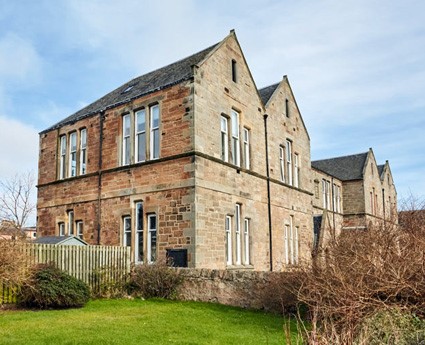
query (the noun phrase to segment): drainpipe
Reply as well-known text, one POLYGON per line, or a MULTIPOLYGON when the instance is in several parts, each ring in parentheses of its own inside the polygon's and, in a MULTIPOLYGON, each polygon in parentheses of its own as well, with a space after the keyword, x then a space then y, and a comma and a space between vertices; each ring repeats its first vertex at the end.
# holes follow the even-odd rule
POLYGON ((264 113, 263 117, 264 117, 265 139, 266 161, 267 186, 268 209, 268 215, 269 237, 269 241, 270 263, 270 271, 273 271, 273 255, 272 234, 272 230, 271 209, 271 201, 270 182, 270 178, 268 150, 268 140, 267 121, 268 115, 264 113))
POLYGON ((103 123, 105 115, 105 111, 101 111, 99 114, 99 141, 98 164, 98 201, 97 224, 97 244, 100 245, 101 223, 101 195, 102 173, 102 160, 103 138, 103 123))
POLYGON ((332 233, 333 239, 335 239, 336 233, 336 226, 335 215, 336 209, 335 200, 335 196, 334 196, 336 188, 334 188, 334 179, 332 176, 331 179, 332 187, 331 185, 332 195, 332 211, 333 219, 333 235, 332 233))

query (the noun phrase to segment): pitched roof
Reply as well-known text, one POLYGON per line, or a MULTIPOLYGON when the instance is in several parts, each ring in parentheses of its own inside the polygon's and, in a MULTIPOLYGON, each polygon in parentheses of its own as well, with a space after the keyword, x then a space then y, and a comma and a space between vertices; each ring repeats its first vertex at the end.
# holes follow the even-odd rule
POLYGON ((379 176, 382 178, 382 174, 384 170, 385 166, 385 164, 381 164, 383 165, 378 165, 377 167, 379 176))
POLYGON ((81 244, 87 245, 87 243, 79 238, 75 236, 46 236, 44 237, 40 237, 36 239, 33 243, 44 244, 49 244, 58 245, 71 241, 76 241, 81 242, 81 244))
POLYGON ((45 130, 40 133, 43 133, 58 128, 66 124, 75 122, 84 118, 98 113, 103 110, 125 103, 142 96, 180 83, 193 77, 193 71, 192 66, 202 61, 219 43, 218 43, 190 56, 166 66, 136 78, 126 83, 99 99, 82 109, 71 115, 45 130))
POLYGON ((268 86, 258 90, 260 96, 262 100, 265 106, 279 85, 280 83, 279 81, 278 83, 268 86))
POLYGON ((326 173, 339 179, 343 181, 362 179, 364 166, 368 155, 368 152, 363 153, 333 158, 313 161, 311 162, 311 166, 316 169, 326 173))

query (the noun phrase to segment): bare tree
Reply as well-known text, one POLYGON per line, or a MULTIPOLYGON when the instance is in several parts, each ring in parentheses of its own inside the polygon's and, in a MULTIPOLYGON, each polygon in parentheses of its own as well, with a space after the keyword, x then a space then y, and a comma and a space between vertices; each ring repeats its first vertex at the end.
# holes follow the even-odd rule
POLYGON ((16 174, 13 178, 0 181, 0 220, 7 223, 11 226, 21 229, 25 224, 32 213, 35 209, 35 203, 30 200, 35 186, 35 179, 33 173, 27 172, 28 173, 16 174))

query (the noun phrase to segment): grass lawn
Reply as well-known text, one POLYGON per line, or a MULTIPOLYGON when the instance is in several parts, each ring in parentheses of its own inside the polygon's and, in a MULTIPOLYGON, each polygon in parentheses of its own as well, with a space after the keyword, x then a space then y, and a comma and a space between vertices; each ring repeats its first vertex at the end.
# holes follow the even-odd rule
MULTIPOLYGON (((86 307, 80 309, 41 311, 0 311, 0 344, 167 344, 236 344, 240 345, 251 344, 285 344, 283 329, 285 319, 279 316, 255 311, 251 311, 215 304, 158 300, 96 300, 88 303, 86 307)), ((297 337, 296 326, 294 322, 291 326, 293 337, 297 337)))

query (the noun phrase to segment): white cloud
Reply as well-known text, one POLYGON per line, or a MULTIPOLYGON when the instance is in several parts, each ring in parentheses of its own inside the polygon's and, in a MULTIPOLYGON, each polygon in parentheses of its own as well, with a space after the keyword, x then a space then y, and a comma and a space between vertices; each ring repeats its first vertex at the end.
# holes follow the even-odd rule
POLYGON ((2 84, 9 83, 18 84, 22 87, 28 86, 28 83, 32 85, 40 78, 41 68, 41 59, 31 43, 31 42, 13 33, 7 33, 2 37, 0 37, 0 83, 2 84))
POLYGON ((38 134, 35 129, 21 122, 8 118, 4 116, 0 116, 0 179, 6 179, 12 177, 18 173, 33 171, 35 175, 37 170, 38 148, 38 134))

